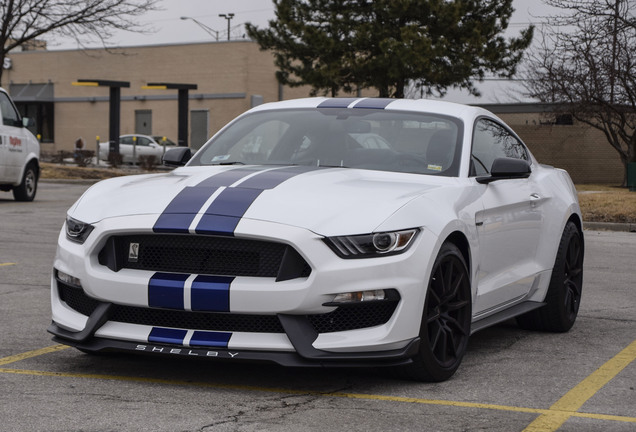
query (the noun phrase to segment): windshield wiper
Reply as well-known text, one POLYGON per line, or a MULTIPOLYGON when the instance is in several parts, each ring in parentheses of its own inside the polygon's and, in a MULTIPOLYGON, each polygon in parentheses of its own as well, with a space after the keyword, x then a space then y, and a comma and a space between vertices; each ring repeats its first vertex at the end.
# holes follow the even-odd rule
POLYGON ((228 162, 224 162, 212 163, 212 165, 245 165, 245 163, 240 161, 226 161, 228 162))

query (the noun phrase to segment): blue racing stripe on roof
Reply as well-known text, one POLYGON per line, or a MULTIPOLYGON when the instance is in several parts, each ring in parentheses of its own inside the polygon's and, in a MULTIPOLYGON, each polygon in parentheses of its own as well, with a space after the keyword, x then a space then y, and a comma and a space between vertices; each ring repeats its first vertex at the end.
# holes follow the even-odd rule
POLYGON ((148 306, 153 307, 184 310, 184 291, 185 283, 190 275, 184 274, 155 273, 151 278, 148 284, 148 306))
POLYGON ((317 108, 346 108, 352 103, 360 98, 331 98, 326 100, 319 104, 317 108))
POLYGON ((231 284, 235 277, 215 276, 198 275, 194 280, 191 287, 191 309, 195 311, 226 312, 230 312, 230 300, 229 296, 231 284))
POLYGON ((212 347, 223 348, 227 348, 229 341, 231 337, 231 333, 223 332, 194 331, 191 339, 189 343, 191 347, 199 346, 212 347))
POLYGON ((385 98, 366 98, 355 104, 352 108, 375 109, 383 109, 387 107, 391 103, 395 101, 395 99, 385 98))
POLYGON ((153 327, 148 337, 148 342, 173 344, 182 345, 185 338, 187 334, 187 330, 165 328, 153 327))

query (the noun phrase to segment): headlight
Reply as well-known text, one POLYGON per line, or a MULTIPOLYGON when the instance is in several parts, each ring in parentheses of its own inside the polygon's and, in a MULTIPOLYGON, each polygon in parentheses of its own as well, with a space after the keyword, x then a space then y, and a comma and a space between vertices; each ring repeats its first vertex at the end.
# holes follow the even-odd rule
POLYGON ((411 229, 400 231, 375 233, 362 235, 330 237, 323 239, 336 254, 342 258, 364 258, 384 256, 401 253, 407 250, 419 231, 418 229, 411 229))
POLYGON ((67 239, 77 243, 83 244, 86 240, 89 235, 92 231, 94 227, 92 225, 74 219, 70 217, 67 217, 66 222, 66 235, 67 239))

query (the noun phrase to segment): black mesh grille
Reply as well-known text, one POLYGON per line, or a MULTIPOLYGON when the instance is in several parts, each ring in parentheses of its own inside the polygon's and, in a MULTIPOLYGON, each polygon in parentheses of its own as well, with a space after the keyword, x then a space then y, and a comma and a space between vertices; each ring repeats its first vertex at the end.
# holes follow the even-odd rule
MULTIPOLYGON (((110 321, 114 321, 134 324, 185 329, 242 332, 285 333, 276 315, 252 315, 169 310, 127 306, 114 304, 110 321)), ((313 315, 307 315, 308 319, 318 333, 327 333, 365 328, 384 324, 390 319, 397 305, 398 301, 385 301, 340 307, 330 313, 313 315)), ((89 297, 80 289, 69 286, 57 280, 60 298, 73 309, 84 315, 89 316, 97 306, 99 302, 89 297)))
POLYGON ((330 313, 325 314, 309 315, 308 319, 318 333, 326 333, 359 329, 381 325, 386 323, 391 317, 397 305, 397 301, 380 301, 376 302, 363 303, 350 306, 342 306, 330 313))
POLYGON ((113 236, 99 254, 99 260, 102 265, 106 265, 114 271, 124 268, 154 271, 212 275, 267 277, 277 277, 282 273, 291 274, 287 279, 295 277, 307 277, 311 272, 310 267, 294 249, 284 244, 264 241, 199 235, 155 235, 113 236), (131 245, 138 246, 138 258, 131 258, 131 245), (285 269, 286 265, 294 266, 294 270, 285 269))

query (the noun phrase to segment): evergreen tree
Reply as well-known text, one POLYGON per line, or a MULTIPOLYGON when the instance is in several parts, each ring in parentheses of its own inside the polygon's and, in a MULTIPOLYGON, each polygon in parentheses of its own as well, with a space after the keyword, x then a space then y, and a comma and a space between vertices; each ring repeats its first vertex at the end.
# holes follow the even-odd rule
POLYGON ((350 92, 358 88, 376 88, 382 97, 404 97, 406 85, 412 84, 424 94, 444 94, 449 87, 463 88, 478 96, 473 80, 483 80, 487 72, 508 78, 516 73, 516 67, 532 39, 533 27, 521 31, 520 37, 507 40, 502 36, 508 25, 512 11, 512 0, 288 0, 275 0, 276 20, 269 21, 269 28, 259 29, 249 23, 247 27, 249 36, 258 42, 261 49, 273 51, 278 69, 277 76, 280 82, 291 86, 310 85, 314 94, 321 92, 336 95, 340 90, 350 92))

